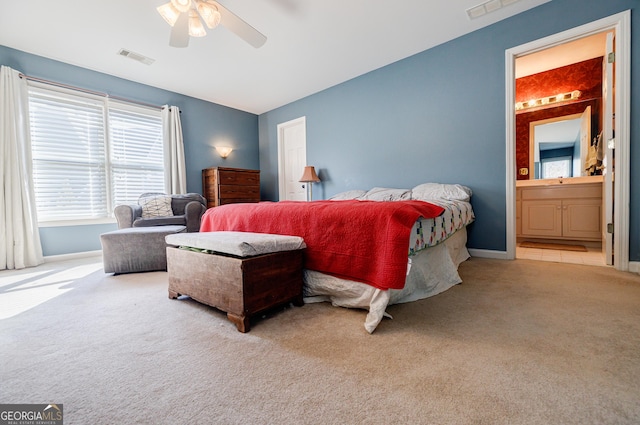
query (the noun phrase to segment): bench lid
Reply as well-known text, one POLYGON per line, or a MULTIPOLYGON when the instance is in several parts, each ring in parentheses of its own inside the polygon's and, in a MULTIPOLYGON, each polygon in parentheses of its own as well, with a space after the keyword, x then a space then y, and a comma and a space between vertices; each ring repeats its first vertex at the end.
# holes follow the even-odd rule
POLYGON ((296 250, 306 248, 306 245, 302 237, 261 233, 240 232, 228 231, 212 232, 184 233, 167 235, 165 239, 167 244, 175 246, 182 246, 192 248, 203 249, 244 257, 260 255, 277 252, 296 250))

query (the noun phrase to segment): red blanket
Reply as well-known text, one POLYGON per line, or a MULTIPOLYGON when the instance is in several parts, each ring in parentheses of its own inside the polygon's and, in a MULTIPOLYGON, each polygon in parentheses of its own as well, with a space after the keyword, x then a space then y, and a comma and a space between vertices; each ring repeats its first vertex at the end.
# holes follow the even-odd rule
POLYGON ((367 201, 321 201, 305 202, 283 201, 279 202, 263 202, 251 204, 231 204, 208 209, 202 219, 200 231, 239 231, 302 236, 307 246, 305 257, 305 267, 342 278, 363 282, 381 289, 400 289, 404 287, 407 269, 408 249, 411 228, 420 217, 429 218, 437 217, 444 211, 442 207, 420 201, 399 201, 389 202, 367 201))

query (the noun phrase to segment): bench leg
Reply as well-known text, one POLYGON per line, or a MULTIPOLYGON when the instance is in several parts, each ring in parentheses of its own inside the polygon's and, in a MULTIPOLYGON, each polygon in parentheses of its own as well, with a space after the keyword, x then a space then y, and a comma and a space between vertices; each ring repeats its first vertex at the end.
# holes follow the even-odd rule
POLYGON ((292 300, 293 305, 297 307, 301 307, 304 306, 303 295, 301 294, 297 296, 292 300))
POLYGON ((238 331, 244 333, 249 332, 250 328, 250 322, 249 317, 243 316, 239 316, 231 313, 227 313, 227 317, 229 321, 230 321, 236 325, 238 331))

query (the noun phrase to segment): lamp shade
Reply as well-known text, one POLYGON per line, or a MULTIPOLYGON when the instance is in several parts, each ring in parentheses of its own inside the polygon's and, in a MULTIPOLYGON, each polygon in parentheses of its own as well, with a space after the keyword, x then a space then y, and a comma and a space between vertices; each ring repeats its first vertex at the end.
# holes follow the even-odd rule
POLYGON ((302 182, 319 182, 320 180, 316 173, 314 166, 305 166, 303 174, 299 181, 302 182))
POLYGON ((180 13, 171 2, 170 2, 158 7, 157 9, 160 14, 170 26, 174 26, 180 14, 180 13))
POLYGON ((193 37, 202 37, 206 35, 206 31, 203 26, 199 16, 197 12, 193 10, 189 10, 189 22, 188 26, 189 28, 189 35, 193 37))
POLYGON ((227 156, 231 153, 233 149, 231 147, 223 146, 216 146, 215 148, 219 155, 223 158, 227 158, 227 156))
POLYGON ((171 0, 171 2, 176 9, 180 12, 188 12, 191 7, 191 0, 171 0))
POLYGON ((211 29, 215 28, 219 24, 221 20, 221 15, 216 6, 212 4, 207 3, 203 1, 199 1, 201 2, 197 2, 197 9, 207 26, 211 29))

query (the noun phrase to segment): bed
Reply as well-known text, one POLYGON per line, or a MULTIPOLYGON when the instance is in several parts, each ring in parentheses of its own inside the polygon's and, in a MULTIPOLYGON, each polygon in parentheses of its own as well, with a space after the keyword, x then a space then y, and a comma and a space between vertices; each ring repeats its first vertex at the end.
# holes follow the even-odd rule
POLYGON ((230 204, 208 209, 202 219, 200 231, 241 231, 302 236, 307 244, 305 257, 304 290, 305 302, 330 302, 334 305, 368 310, 364 326, 369 333, 373 332, 386 314, 387 305, 414 301, 438 294, 461 282, 457 269, 469 256, 466 246, 466 226, 475 220, 470 202, 471 191, 468 187, 452 184, 426 183, 410 189, 376 188, 367 191, 353 190, 341 193, 325 201, 301 202, 288 201, 247 204, 230 204))

